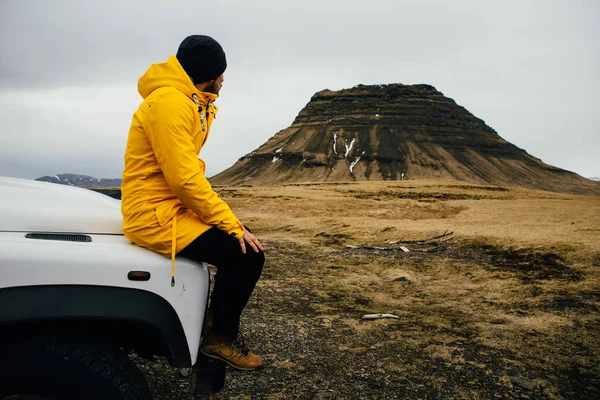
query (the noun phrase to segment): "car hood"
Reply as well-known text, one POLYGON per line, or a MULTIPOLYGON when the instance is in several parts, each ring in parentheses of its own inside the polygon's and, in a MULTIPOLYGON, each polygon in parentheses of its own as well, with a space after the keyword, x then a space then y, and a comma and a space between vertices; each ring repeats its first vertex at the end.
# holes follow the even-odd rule
POLYGON ((120 209, 121 202, 117 200, 91 190, 70 186, 37 181, 13 178, 0 177, 0 231, 27 232, 50 232, 73 233, 106 234, 123 234, 122 227, 122 217, 120 209))

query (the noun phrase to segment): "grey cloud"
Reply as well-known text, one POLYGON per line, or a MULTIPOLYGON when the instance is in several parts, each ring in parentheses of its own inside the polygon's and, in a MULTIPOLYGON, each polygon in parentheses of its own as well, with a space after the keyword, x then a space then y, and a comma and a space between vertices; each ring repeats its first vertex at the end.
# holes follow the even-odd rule
POLYGON ((285 2, 274 0, 200 2, 196 1, 104 1, 100 2, 25 0, 2 0, 0 8, 0 175, 64 173, 74 163, 93 176, 112 177, 120 175, 122 154, 130 119, 140 99, 136 92, 137 80, 151 63, 166 61, 187 34, 204 33, 216 37, 225 48, 229 66, 220 100, 221 112, 202 157, 207 161, 209 174, 218 173, 290 123, 314 92, 327 88, 334 90, 359 84, 399 83, 430 83, 495 128, 500 135, 548 163, 587 175, 600 175, 600 162, 596 154, 600 144, 597 94, 600 90, 599 4, 594 1, 571 3, 560 1, 503 2, 459 1, 319 1, 285 2), (37 163, 21 163, 15 154, 24 152, 37 163), (84 134, 87 142, 74 149, 63 144, 78 142, 84 134))

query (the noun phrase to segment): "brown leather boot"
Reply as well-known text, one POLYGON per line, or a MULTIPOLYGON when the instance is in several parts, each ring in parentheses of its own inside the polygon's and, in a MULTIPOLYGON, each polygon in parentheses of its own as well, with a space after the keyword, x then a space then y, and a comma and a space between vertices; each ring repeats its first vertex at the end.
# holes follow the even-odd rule
POLYGON ((243 337, 240 332, 238 339, 232 339, 227 335, 222 335, 211 332, 205 338, 200 349, 201 353, 209 357, 222 360, 233 367, 240 370, 252 370, 256 369, 262 365, 262 361, 261 357, 251 352, 244 342, 243 337))

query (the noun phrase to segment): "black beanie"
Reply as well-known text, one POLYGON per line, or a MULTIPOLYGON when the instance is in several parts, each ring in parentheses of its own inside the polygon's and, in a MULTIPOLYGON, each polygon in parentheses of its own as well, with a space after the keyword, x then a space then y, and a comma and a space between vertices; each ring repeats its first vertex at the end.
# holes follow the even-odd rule
POLYGON ((227 65, 225 54, 220 44, 211 37, 203 35, 191 35, 184 39, 180 45, 176 55, 179 62, 188 75, 191 77, 195 84, 216 79, 225 71, 227 65))

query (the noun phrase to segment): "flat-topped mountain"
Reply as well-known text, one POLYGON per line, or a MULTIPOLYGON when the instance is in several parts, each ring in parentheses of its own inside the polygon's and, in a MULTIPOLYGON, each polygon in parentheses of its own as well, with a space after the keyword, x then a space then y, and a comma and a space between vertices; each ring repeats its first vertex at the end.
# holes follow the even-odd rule
POLYGON ((298 115, 291 126, 277 133, 257 149, 239 159, 232 167, 211 178, 212 184, 231 185, 249 184, 258 185, 274 185, 293 182, 318 182, 374 180, 445 179, 496 185, 512 185, 551 191, 587 194, 600 194, 600 183, 586 179, 574 173, 546 164, 500 137, 494 129, 430 85, 412 85, 390 84, 370 86, 359 85, 353 88, 336 91, 324 90, 316 93, 298 115))

